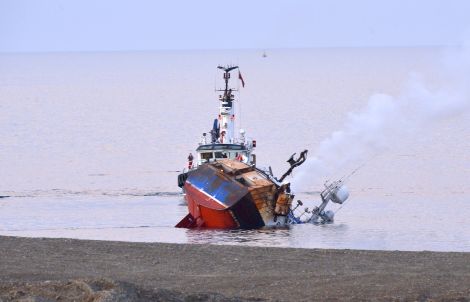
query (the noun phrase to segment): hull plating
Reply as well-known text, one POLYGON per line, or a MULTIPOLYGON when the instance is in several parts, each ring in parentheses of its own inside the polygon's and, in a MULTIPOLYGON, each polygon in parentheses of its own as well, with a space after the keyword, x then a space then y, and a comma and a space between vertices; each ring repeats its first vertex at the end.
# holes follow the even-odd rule
POLYGON ((233 177, 228 176, 225 172, 211 165, 202 165, 196 170, 190 173, 184 185, 191 223, 183 223, 184 218, 177 226, 182 227, 201 227, 227 229, 240 228, 258 228, 264 226, 265 224, 251 195, 249 188, 243 185, 233 177))

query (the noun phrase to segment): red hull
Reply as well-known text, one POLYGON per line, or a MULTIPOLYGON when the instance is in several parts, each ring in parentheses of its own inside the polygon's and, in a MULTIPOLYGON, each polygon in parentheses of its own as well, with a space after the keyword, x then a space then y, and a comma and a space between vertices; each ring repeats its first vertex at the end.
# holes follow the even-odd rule
POLYGON ((185 186, 186 192, 186 199, 190 215, 195 219, 195 227, 200 227, 215 228, 226 229, 239 228, 238 223, 234 219, 230 211, 215 201, 209 198, 190 185, 186 184, 185 186))
POLYGON ((243 185, 233 177, 229 177, 219 168, 209 165, 204 165, 195 170, 190 172, 187 179, 184 184, 189 213, 181 222, 177 224, 177 227, 193 228, 199 227, 223 229, 246 228, 258 228, 264 226, 264 222, 247 187, 243 185))

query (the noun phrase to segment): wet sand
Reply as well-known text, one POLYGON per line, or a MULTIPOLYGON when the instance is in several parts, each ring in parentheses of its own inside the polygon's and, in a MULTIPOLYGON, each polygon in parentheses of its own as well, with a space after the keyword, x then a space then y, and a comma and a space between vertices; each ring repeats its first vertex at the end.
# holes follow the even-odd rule
POLYGON ((82 240, 0 237, 0 301, 14 301, 24 299, 28 301, 232 301, 324 301, 328 300, 427 301, 470 300, 470 253, 332 250, 278 248, 151 243, 136 243, 82 240))

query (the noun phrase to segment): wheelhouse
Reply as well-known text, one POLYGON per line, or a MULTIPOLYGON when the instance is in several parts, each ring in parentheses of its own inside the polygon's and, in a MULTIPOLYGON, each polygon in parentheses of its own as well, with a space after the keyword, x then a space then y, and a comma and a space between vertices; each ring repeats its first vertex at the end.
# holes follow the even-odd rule
POLYGON ((237 160, 245 162, 253 162, 254 157, 246 146, 239 144, 222 144, 219 143, 215 144, 207 144, 201 145, 196 149, 198 158, 197 159, 198 165, 223 159, 228 159, 237 160))

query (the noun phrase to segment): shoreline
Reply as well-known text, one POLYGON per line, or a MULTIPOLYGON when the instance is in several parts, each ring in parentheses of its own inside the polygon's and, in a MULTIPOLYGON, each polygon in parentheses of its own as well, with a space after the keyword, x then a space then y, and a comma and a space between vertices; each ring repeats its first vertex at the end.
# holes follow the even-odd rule
POLYGON ((265 301, 324 301, 377 300, 381 301, 400 300, 461 300, 467 302, 470 298, 470 253, 460 252, 430 252, 343 250, 234 246, 230 245, 147 243, 0 236, 0 301, 14 301, 21 292, 26 297, 50 299, 45 301, 69 301, 66 296, 80 292, 96 296, 94 301, 107 301, 104 297, 113 297, 112 302, 123 296, 122 301, 265 301))

